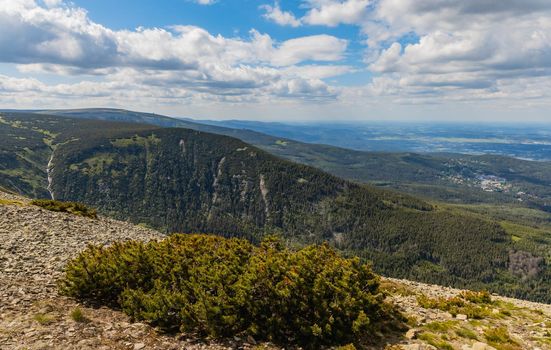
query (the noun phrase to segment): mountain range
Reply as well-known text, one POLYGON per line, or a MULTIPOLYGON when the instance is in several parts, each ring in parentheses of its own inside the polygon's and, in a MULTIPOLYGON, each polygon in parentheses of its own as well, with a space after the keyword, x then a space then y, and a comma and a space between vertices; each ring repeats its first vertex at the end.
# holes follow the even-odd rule
MULTIPOLYGON (((547 243, 533 243, 538 239, 517 239, 499 222, 471 213, 396 192, 342 179, 312 167, 284 160, 241 140, 273 142, 273 137, 250 131, 204 126, 209 132, 198 131, 198 123, 123 111, 86 110, 57 112, 25 113, 3 112, 0 116, 0 131, 5 141, 0 144, 0 188, 37 198, 53 197, 58 200, 83 202, 114 218, 125 219, 166 232, 207 232, 232 237, 245 237, 255 242, 267 234, 279 234, 292 246, 328 241, 343 252, 372 261, 376 270, 385 275, 471 288, 484 288, 511 295, 549 302, 551 274, 544 247, 547 243), (242 139, 218 135, 231 134, 242 139)), ((270 147, 288 147, 292 141, 277 139, 270 147)), ((317 146, 316 153, 326 146, 317 146)), ((517 225, 517 232, 525 226, 517 225)))
POLYGON ((155 114, 113 109, 82 109, 78 110, 44 110, 31 112, 78 118, 148 124, 164 127, 178 127, 234 137, 282 158, 315 167, 347 180, 395 189, 429 199, 447 202, 468 204, 479 203, 503 203, 549 211, 548 205, 551 201, 551 163, 531 161, 499 155, 471 155, 455 153, 371 152, 354 150, 323 144, 301 142, 278 136, 283 133, 293 135, 289 126, 277 123, 221 122, 206 124, 190 119, 177 119, 155 114), (483 181, 491 175, 496 179, 493 187, 483 188, 483 181), (251 130, 247 127, 255 127, 271 134, 251 130))

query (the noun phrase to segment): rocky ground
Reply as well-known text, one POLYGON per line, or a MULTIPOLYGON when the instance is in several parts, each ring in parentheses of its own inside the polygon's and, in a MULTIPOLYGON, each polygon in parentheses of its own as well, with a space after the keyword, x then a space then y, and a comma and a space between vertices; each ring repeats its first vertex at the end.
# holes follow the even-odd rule
MULTIPOLYGON (((89 244, 108 244, 114 241, 134 239, 146 240, 161 239, 163 235, 153 230, 101 217, 95 220, 68 214, 51 212, 31 205, 26 199, 0 192, 0 349, 196 349, 279 349, 271 344, 257 344, 254 339, 232 339, 221 341, 211 341, 199 340, 190 335, 171 336, 160 334, 146 324, 132 322, 121 312, 105 308, 93 308, 57 294, 56 281, 61 275, 66 262, 89 244)), ((405 349, 416 350, 441 348, 446 349, 476 350, 489 349, 551 349, 551 306, 504 298, 494 297, 491 314, 483 319, 472 320, 459 315, 453 317, 450 313, 436 309, 425 309, 419 305, 418 296, 423 294, 429 298, 448 298, 456 295, 462 291, 441 287, 388 279, 384 281, 391 294, 389 298, 396 303, 410 320, 411 330, 400 339, 393 340, 393 344, 381 345, 381 349, 405 349), (487 338, 489 328, 500 329, 505 328, 509 337, 506 342, 492 342, 487 338)))
POLYGON ((424 308, 419 301, 421 296, 429 300, 447 300, 461 295, 465 291, 457 289, 402 280, 390 279, 386 278, 384 284, 391 294, 390 298, 409 319, 411 328, 405 336, 409 339, 409 344, 402 347, 408 349, 424 349, 428 344, 440 349, 487 350, 497 349, 502 350, 525 349, 540 350, 551 349, 551 305, 537 303, 493 295, 491 296, 492 302, 487 304, 469 304, 470 308, 480 308, 483 312, 478 318, 470 317, 464 314, 458 314, 454 316, 448 312, 435 308, 424 308), (496 329, 500 338, 496 339, 496 329))

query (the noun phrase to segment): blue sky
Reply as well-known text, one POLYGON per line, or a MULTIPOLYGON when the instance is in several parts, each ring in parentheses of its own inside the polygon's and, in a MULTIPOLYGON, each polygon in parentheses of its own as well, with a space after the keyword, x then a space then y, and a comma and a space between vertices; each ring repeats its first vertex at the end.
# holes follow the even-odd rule
MULTIPOLYGON (((354 66, 359 70, 365 71, 352 74, 345 74, 334 79, 341 84, 350 85, 362 85, 371 78, 372 74, 366 70, 363 61, 362 42, 367 38, 353 25, 340 24, 334 27, 329 27, 321 25, 303 26, 296 28, 279 25, 264 18, 265 11, 262 6, 273 3, 262 0, 235 0, 217 1, 214 5, 205 6, 190 0, 165 0, 159 7, 159 1, 143 0, 136 7, 136 1, 120 0, 116 2, 103 0, 80 0, 73 2, 79 6, 88 10, 91 19, 113 29, 123 29, 132 30, 138 27, 155 27, 168 28, 173 25, 186 24, 204 28, 213 34, 220 34, 226 37, 249 37, 249 31, 255 29, 263 33, 268 33, 273 37, 281 41, 292 39, 298 37, 325 34, 347 39, 349 43, 348 49, 344 58, 341 62, 354 66)), ((300 1, 278 1, 280 7, 295 14, 299 17, 305 14, 307 10, 300 1)), ((407 36, 400 41, 410 41, 411 37, 407 36)))
MULTIPOLYGON (((353 37, 358 33, 357 29, 351 26, 338 26, 334 28, 327 28, 323 26, 313 26, 297 28, 292 28, 278 25, 261 17, 264 12, 260 6, 273 3, 260 0, 228 0, 205 6, 192 1, 180 0, 163 0, 162 2, 150 0, 142 0, 138 1, 124 0, 111 1, 105 0, 78 0, 73 2, 77 5, 88 10, 92 20, 114 29, 133 29, 140 26, 149 27, 165 27, 170 25, 185 24, 198 26, 208 29, 211 33, 220 34, 229 37, 237 34, 246 35, 250 29, 254 28, 262 32, 268 32, 282 40, 294 38, 298 35, 307 35, 327 33, 342 37, 353 37)), ((306 13, 298 1, 279 1, 280 7, 299 15, 306 13)))
POLYGON ((426 120, 509 121, 524 120, 547 121, 551 98, 551 2, 544 0, 279 0, 167 0, 163 1, 49 0, 0 0, 0 108, 50 108, 115 107, 197 118, 222 119, 354 121, 359 120, 426 120))

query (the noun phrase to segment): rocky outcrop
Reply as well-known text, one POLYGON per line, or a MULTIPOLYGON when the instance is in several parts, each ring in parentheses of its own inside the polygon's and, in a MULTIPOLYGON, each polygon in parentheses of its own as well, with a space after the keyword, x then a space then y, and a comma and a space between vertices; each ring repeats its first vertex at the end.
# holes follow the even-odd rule
POLYGON ((452 349, 469 350, 492 350, 499 349, 538 350, 551 349, 551 305, 504 297, 496 295, 491 296, 493 302, 486 306, 490 310, 490 314, 472 318, 464 314, 453 315, 448 312, 433 308, 428 309, 421 306, 419 302, 420 296, 432 299, 447 299, 457 297, 466 291, 459 289, 404 280, 385 278, 384 282, 390 290, 389 300, 399 306, 400 311, 410 319, 410 325, 414 326, 405 334, 409 341, 409 345, 403 345, 401 349, 435 349, 426 346, 432 344, 441 344, 437 348, 448 349, 448 344, 452 349), (503 338, 496 342, 490 332, 497 329, 502 330, 509 338, 503 338))

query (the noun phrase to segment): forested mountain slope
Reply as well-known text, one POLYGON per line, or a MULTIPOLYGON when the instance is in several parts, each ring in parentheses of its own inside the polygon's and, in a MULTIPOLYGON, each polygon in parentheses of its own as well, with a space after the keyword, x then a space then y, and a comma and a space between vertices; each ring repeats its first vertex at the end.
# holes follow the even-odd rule
POLYGON ((376 270, 387 275, 460 286, 485 287, 513 295, 549 301, 549 269, 543 259, 528 252, 516 252, 511 237, 497 224, 470 215, 438 210, 425 202, 407 196, 347 182, 316 169, 282 160, 237 139, 178 128, 165 129, 142 125, 12 114, 2 114, 3 132, 8 142, 2 143, 4 160, 15 154, 15 162, 1 162, 0 182, 2 187, 25 194, 46 194, 49 189, 56 199, 84 202, 97 208, 104 214, 146 224, 166 232, 203 232, 245 237, 255 241, 265 234, 280 233, 291 245, 327 241, 344 251, 373 261, 376 270), (13 177, 29 186, 13 186, 13 177), (35 167, 32 177, 21 166, 35 167), (31 161, 25 154, 37 154, 37 162, 31 161))
POLYGON ((456 203, 509 203, 513 205, 551 211, 551 163, 530 161, 495 155, 429 154, 370 152, 358 151, 326 145, 305 143, 273 136, 242 128, 230 128, 221 126, 204 124, 190 119, 176 119, 154 114, 112 109, 82 109, 80 110, 52 110, 43 112, 62 116, 148 124, 166 127, 181 127, 235 137, 280 157, 318 168, 337 176, 350 180, 394 189, 430 199, 456 203))

